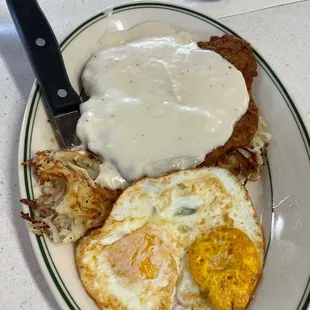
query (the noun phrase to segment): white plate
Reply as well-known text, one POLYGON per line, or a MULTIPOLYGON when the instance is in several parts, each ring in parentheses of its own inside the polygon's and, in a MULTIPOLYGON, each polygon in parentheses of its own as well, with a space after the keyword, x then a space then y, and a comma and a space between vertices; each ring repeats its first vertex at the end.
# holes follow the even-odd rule
MULTIPOLYGON (((253 310, 306 310, 309 303, 310 245, 308 238, 310 234, 310 209, 308 205, 310 201, 310 170, 309 159, 310 139, 300 116, 293 102, 281 82, 271 68, 256 51, 259 76, 254 80, 253 90, 254 96, 262 114, 270 125, 272 140, 268 153, 268 164, 265 168, 261 181, 250 185, 249 190, 263 225, 265 235, 267 252, 263 278, 255 297, 249 308, 253 310)), ((79 80, 84 65, 94 51, 94 47, 106 28, 116 31, 130 28, 138 24, 149 21, 158 21, 165 22, 179 29, 189 31, 199 36, 200 40, 209 40, 210 36, 234 32, 219 22, 198 12, 186 8, 165 3, 143 2, 136 2, 110 8, 86 21, 69 35, 61 44, 61 48, 70 79, 75 89, 81 91, 79 80)), ((86 310, 97 309, 95 304, 88 296, 80 283, 74 262, 74 246, 53 245, 46 237, 39 238, 30 233, 33 248, 46 279, 61 308, 86 310)), ((47 116, 39 87, 35 84, 31 92, 22 127, 19 150, 19 163, 28 159, 37 151, 58 148, 47 116)), ((29 167, 20 167, 19 174, 21 197, 32 199, 37 191, 36 184, 29 167)), ((23 206, 24 212, 29 212, 28 208, 23 206)))

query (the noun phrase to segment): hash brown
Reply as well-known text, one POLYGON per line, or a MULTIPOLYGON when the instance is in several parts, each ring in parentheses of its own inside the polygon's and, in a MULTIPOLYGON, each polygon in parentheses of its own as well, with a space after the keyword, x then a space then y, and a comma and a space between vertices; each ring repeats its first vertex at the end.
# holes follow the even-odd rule
POLYGON ((84 235, 87 230, 96 227, 101 226, 109 214, 114 203, 118 197, 121 191, 110 191, 109 189, 98 187, 89 176, 96 175, 99 168, 98 159, 90 153, 86 152, 62 151, 56 153, 46 150, 36 154, 37 156, 22 164, 32 166, 41 186, 41 191, 42 195, 36 199, 21 199, 22 203, 29 206, 35 212, 35 218, 31 218, 29 214, 21 213, 22 218, 28 220, 31 224, 33 231, 39 235, 46 233, 56 243, 70 243, 74 242, 84 235))

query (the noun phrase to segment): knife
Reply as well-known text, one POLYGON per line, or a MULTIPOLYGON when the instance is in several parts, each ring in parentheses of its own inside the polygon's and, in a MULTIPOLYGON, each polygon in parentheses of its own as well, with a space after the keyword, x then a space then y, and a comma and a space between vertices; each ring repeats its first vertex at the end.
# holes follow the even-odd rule
POLYGON ((79 140, 76 136, 76 128, 77 122, 80 116, 79 107, 81 100, 79 96, 73 88, 69 80, 57 40, 52 29, 38 4, 36 0, 6 0, 8 8, 18 33, 43 93, 45 99, 53 118, 56 128, 60 134, 61 140, 65 147, 79 144, 79 140))

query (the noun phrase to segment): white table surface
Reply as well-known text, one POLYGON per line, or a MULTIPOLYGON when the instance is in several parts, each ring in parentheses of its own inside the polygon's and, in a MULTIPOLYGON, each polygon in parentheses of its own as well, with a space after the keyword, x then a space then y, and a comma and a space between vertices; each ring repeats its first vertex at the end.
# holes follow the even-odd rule
MULTIPOLYGON (((26 225, 19 217, 20 210, 17 171, 17 152, 19 137, 19 133, 27 99, 35 77, 32 72, 8 14, 3 0, 0 4, 0 141, 0 208, 1 212, 0 221, 0 310, 28 309, 37 310, 59 309, 42 276, 31 248, 26 225)), ((243 14, 238 14, 220 19, 235 30, 250 42, 266 59, 276 71, 292 96, 304 119, 308 128, 310 128, 310 53, 310 38, 309 34, 310 24, 310 0, 287 4, 243 14)), ((107 4, 113 4, 118 0, 77 0, 73 1, 55 0, 41 0, 40 2, 57 35, 60 40, 85 19, 102 9, 107 4)), ((199 0, 202 5, 195 3, 195 8, 206 10, 206 4, 199 0)), ((274 4, 292 2, 288 0, 269 0, 274 4)), ((220 12, 215 10, 214 14, 219 16, 220 12)), ((222 15, 232 15, 227 12, 222 15)))

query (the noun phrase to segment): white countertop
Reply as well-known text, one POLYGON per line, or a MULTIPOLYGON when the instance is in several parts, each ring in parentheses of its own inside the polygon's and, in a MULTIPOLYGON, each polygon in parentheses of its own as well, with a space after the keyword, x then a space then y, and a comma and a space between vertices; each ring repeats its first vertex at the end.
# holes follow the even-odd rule
MULTIPOLYGON (((0 229, 0 310, 29 309, 33 310, 50 309, 59 309, 41 274, 30 244, 26 225, 19 217, 20 210, 17 171, 17 152, 20 128, 27 99, 35 77, 32 72, 6 9, 5 4, 0 2, 0 98, 1 102, 0 121, 0 206, 1 210, 0 229)), ((310 59, 309 55, 310 45, 309 31, 310 27, 310 0, 287 4, 290 0, 268 0, 273 6, 282 3, 286 4, 264 9, 265 5, 253 6, 256 11, 248 13, 239 13, 252 10, 245 5, 238 10, 233 9, 233 16, 221 18, 221 20, 250 42, 260 52, 276 71, 292 96, 304 119, 308 128, 310 128, 310 59)), ((118 0, 76 0, 72 1, 56 0, 41 0, 40 2, 57 36, 60 40, 85 19, 109 5, 114 3, 118 0)), ((207 1, 175 0, 173 2, 186 3, 209 14, 213 13, 207 9, 207 1)), ((228 6, 224 14, 220 13, 220 6, 215 7, 213 14, 218 16, 231 15, 228 6)), ((264 0, 260 4, 268 2, 264 0)))

